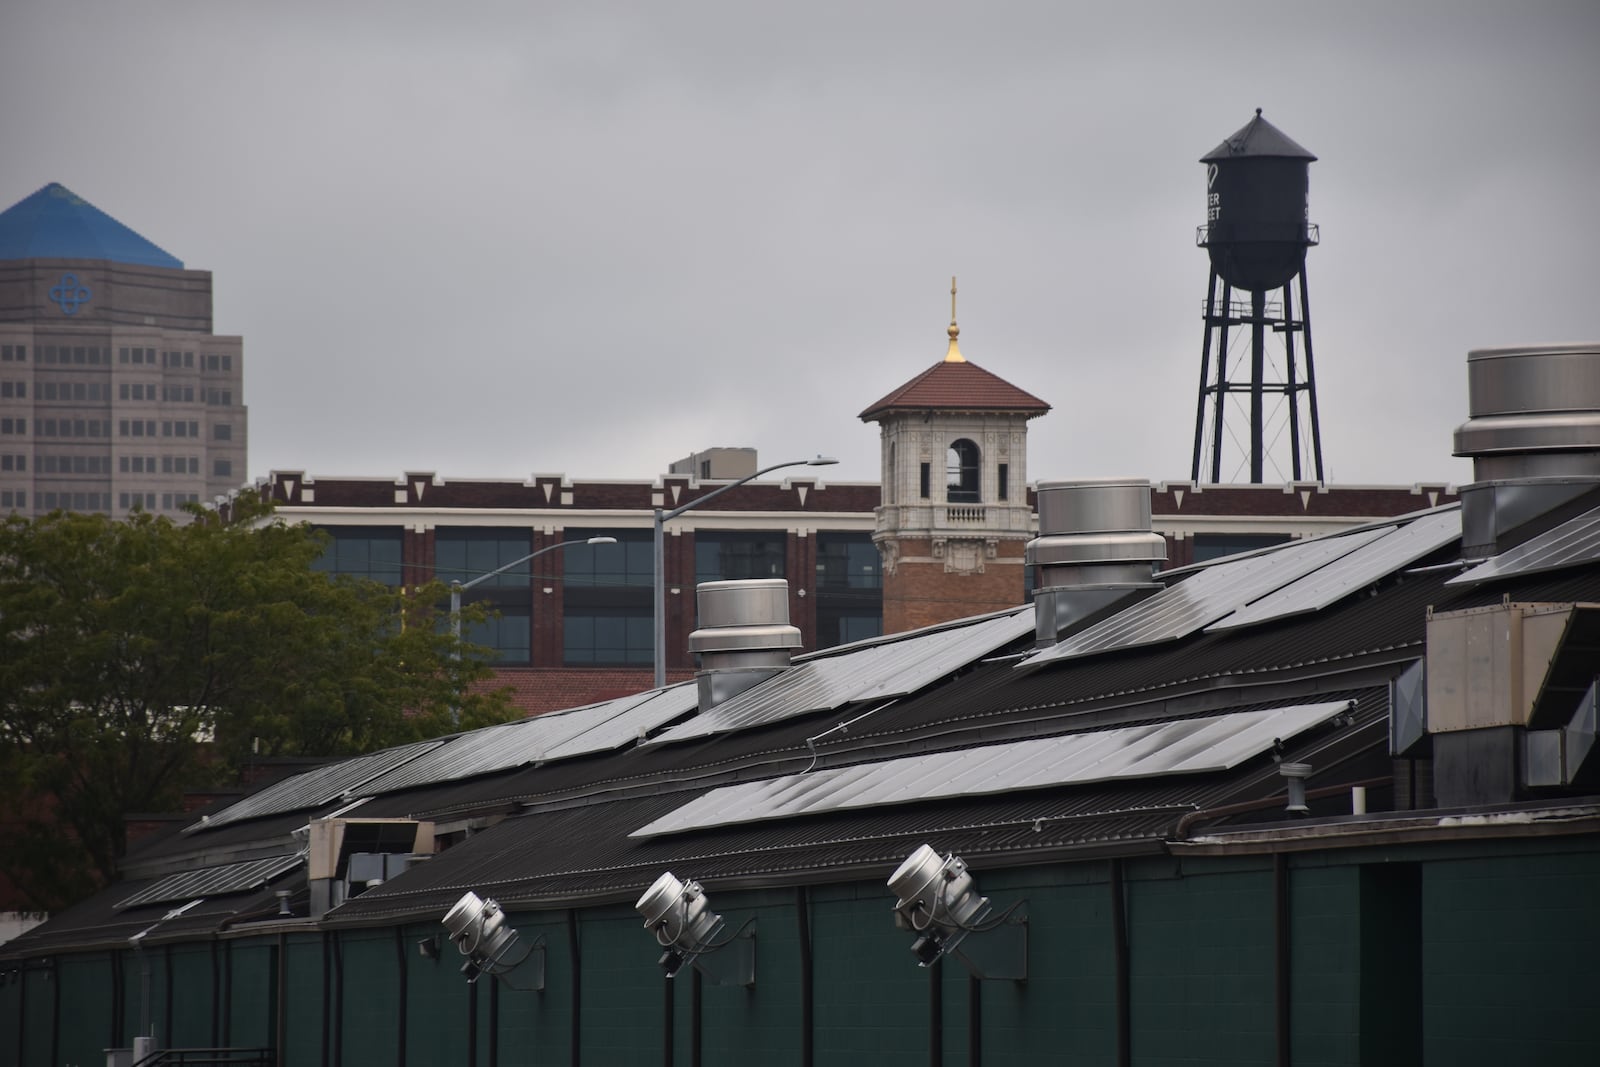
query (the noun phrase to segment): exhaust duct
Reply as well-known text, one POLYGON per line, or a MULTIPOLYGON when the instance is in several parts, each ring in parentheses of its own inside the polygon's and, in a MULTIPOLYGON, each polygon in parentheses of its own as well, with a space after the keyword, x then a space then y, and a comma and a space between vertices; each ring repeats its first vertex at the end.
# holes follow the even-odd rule
POLYGON ((1166 539, 1152 531, 1150 484, 1145 480, 1099 479, 1040 483, 1036 491, 1041 535, 1026 546, 1026 559, 1035 569, 1036 642, 1041 646, 1052 644, 1069 626, 1136 592, 1160 588, 1152 579, 1156 565, 1167 558, 1166 539))
POLYGON ((1600 484, 1600 343, 1472 350, 1468 355, 1469 419, 1454 432, 1454 454, 1474 461, 1474 482, 1461 488, 1464 558, 1491 556, 1512 546, 1506 535, 1529 521, 1567 503, 1600 484))
POLYGON ((753 579, 702 583, 696 588, 700 627, 689 636, 689 648, 700 659, 697 674, 699 710, 706 711, 789 667, 792 649, 801 646, 801 632, 789 623, 788 582, 782 579, 753 579))

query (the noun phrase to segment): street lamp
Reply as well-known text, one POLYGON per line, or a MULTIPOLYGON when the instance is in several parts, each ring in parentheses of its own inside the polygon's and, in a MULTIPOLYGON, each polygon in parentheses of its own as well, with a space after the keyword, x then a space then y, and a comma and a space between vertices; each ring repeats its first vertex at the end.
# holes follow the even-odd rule
MULTIPOLYGON (((616 538, 609 536, 598 536, 585 539, 568 540, 542 548, 463 583, 459 580, 452 580, 450 595, 451 632, 453 637, 452 658, 459 661, 461 632, 460 613, 462 592, 546 553, 578 544, 599 545, 616 543, 616 538)), ((452 725, 459 725, 459 708, 451 707, 452 725)))
POLYGON ((778 469, 796 466, 820 466, 837 464, 837 459, 819 455, 811 459, 783 462, 762 468, 751 474, 721 486, 713 491, 670 510, 656 508, 654 514, 654 688, 664 688, 666 681, 664 538, 664 523, 708 502, 725 492, 778 469))

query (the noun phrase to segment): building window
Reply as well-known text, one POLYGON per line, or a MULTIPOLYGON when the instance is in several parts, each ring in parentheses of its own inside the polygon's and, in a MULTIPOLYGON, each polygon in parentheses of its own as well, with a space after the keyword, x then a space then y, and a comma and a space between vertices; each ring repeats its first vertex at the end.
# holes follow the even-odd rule
POLYGON ((817 538, 817 560, 815 606, 817 624, 816 645, 821 648, 882 635, 882 578, 881 557, 869 534, 864 533, 818 533, 817 538))
POLYGON ((920 478, 919 482, 920 496, 923 499, 929 499, 931 495, 931 465, 927 461, 920 464, 920 478))
POLYGON ((231 440, 231 424, 220 423, 213 426, 213 436, 215 440, 231 440))
POLYGON ((501 663, 527 663, 530 659, 531 637, 531 620, 525 605, 520 612, 504 609, 496 609, 496 613, 481 622, 468 623, 463 629, 463 639, 469 643, 486 647, 493 651, 493 661, 501 663))
POLYGON ((26 381, 2 381, 0 385, 0 398, 26 398, 26 381))
POLYGON ((215 459, 214 464, 213 477, 232 477, 232 467, 231 460, 225 459, 215 459))
POLYGON ((464 640, 493 649, 497 662, 525 663, 530 661, 531 637, 531 616, 530 563, 525 559, 531 552, 529 536, 506 531, 440 528, 436 531, 434 549, 434 577, 448 583, 484 579, 481 584, 463 592, 463 604, 484 603, 492 613, 487 621, 469 624, 463 631, 464 640), (503 566, 504 572, 485 578, 503 566))
POLYGON ((582 540, 597 536, 614 536, 618 543, 606 545, 574 544, 560 553, 563 572, 564 662, 572 665, 650 663, 653 658, 653 546, 649 530, 566 529, 562 540, 582 540))
POLYGON ((1009 464, 1000 462, 997 467, 997 479, 996 490, 998 499, 1004 501, 1009 499, 1009 464))
MULTIPOLYGON (((386 527, 322 527, 330 539, 321 556, 313 565, 315 569, 336 574, 357 576, 392 586, 404 585, 403 576, 401 531, 386 527)), ((152 493, 150 509, 154 508, 152 493)))
POLYGON ((947 450, 947 501, 953 503, 977 503, 980 499, 979 484, 979 450, 975 443, 965 438, 953 441, 947 450))
POLYGON ((780 532, 733 533, 729 532, 700 532, 695 535, 696 584, 711 581, 785 577, 786 571, 786 535, 780 532))
POLYGON ((1223 533, 1219 534, 1197 534, 1193 536, 1193 562, 1197 563, 1285 543, 1293 539, 1287 534, 1265 534, 1223 533))

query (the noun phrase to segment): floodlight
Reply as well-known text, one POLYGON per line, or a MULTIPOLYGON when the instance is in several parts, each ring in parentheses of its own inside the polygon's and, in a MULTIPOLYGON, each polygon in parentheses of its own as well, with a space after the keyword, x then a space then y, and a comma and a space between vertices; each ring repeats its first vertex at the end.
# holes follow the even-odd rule
POLYGON ((715 940, 725 925, 723 917, 712 911, 704 891, 698 882, 680 880, 670 872, 664 872, 641 896, 634 907, 645 920, 644 926, 665 950, 659 961, 667 978, 674 978, 686 964, 692 965, 715 984, 754 985, 753 917, 727 938, 715 940), (735 949, 715 959, 710 955, 731 945, 735 949))
POLYGON ((1026 914, 1021 900, 991 919, 990 899, 980 895, 964 860, 952 853, 942 856, 926 843, 913 852, 888 879, 888 886, 896 895, 896 923, 918 934, 911 947, 920 967, 930 967, 947 953, 956 955, 978 978, 1024 978, 1026 973, 1026 914))
POLYGON ((517 931, 511 926, 499 904, 491 898, 480 898, 470 890, 447 912, 442 921, 451 940, 466 959, 461 971, 472 982, 485 973, 503 979, 537 953, 534 990, 544 989, 542 937, 536 938, 520 956, 509 958, 519 939, 517 931))

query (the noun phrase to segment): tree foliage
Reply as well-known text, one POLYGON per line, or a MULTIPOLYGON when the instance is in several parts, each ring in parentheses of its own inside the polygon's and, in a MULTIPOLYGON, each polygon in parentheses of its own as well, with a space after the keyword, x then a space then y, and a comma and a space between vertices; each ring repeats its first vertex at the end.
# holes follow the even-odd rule
POLYGON ((124 815, 174 809, 184 790, 227 783, 256 756, 342 756, 449 732, 455 708, 463 729, 507 718, 506 695, 481 684, 490 673, 478 649, 458 645, 436 618, 446 592, 437 585, 402 592, 374 582, 330 575, 314 568, 326 535, 271 518, 268 506, 242 499, 228 517, 197 509, 186 523, 136 512, 125 520, 59 512, 33 520, 13 517, 0 526, 0 804, 12 817, 0 830, 0 869, 35 907, 56 908, 109 881, 125 845, 124 815))

